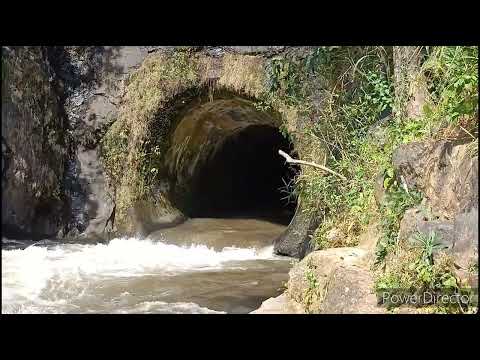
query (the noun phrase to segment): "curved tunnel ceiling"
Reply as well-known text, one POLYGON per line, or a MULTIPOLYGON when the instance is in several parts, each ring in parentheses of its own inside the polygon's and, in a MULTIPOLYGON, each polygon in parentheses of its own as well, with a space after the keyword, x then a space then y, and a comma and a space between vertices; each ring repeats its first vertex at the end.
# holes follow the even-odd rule
POLYGON ((293 177, 293 169, 287 166, 278 154, 278 149, 292 152, 292 145, 280 133, 277 128, 278 120, 268 113, 256 110, 249 101, 241 99, 223 99, 206 103, 191 109, 179 120, 170 140, 170 146, 165 158, 171 185, 171 197, 175 205, 189 217, 227 217, 249 213, 255 216, 267 214, 277 217, 282 216, 290 217, 294 207, 282 201, 279 189, 283 184, 293 177))

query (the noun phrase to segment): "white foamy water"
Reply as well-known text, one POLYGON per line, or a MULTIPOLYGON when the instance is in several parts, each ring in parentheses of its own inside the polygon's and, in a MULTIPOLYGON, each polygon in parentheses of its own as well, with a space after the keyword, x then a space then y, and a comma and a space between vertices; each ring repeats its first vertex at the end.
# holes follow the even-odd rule
MULTIPOLYGON (((196 294, 185 294, 184 288, 188 288, 188 277, 196 276, 197 281, 209 281, 210 278, 198 274, 204 272, 215 274, 226 269, 237 274, 249 267, 241 265, 258 261, 277 260, 273 253, 273 245, 259 250, 244 248, 225 248, 218 252, 201 244, 185 247, 148 240, 141 240, 134 238, 113 239, 107 244, 61 244, 48 247, 30 246, 23 250, 2 250, 2 313, 54 313, 79 312, 83 313, 96 312, 123 313, 221 313, 187 300, 196 294), (172 279, 181 276, 182 282, 177 285, 172 279), (171 301, 174 290, 181 298, 171 301)), ((228 283, 227 279, 222 279, 221 287, 228 283)))

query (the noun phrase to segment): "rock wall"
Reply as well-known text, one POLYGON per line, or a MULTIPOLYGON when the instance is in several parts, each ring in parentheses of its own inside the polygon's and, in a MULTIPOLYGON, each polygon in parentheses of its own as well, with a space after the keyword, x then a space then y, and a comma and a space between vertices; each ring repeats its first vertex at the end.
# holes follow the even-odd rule
POLYGON ((31 237, 35 238, 54 235, 63 225, 67 211, 65 198, 63 194, 63 180, 68 141, 66 133, 66 119, 62 110, 59 98, 53 86, 54 73, 43 49, 36 47, 2 47, 2 228, 5 237, 31 237))
POLYGON ((63 102, 73 142, 67 163, 65 182, 66 195, 70 199, 71 215, 65 232, 58 235, 73 237, 80 236, 94 238, 104 238, 108 236, 106 231, 107 220, 115 216, 115 195, 108 185, 99 146, 101 139, 115 119, 123 93, 123 82, 127 75, 140 64, 148 53, 147 49, 139 47, 60 47, 48 49, 49 56, 56 69, 57 85, 63 96, 63 102))

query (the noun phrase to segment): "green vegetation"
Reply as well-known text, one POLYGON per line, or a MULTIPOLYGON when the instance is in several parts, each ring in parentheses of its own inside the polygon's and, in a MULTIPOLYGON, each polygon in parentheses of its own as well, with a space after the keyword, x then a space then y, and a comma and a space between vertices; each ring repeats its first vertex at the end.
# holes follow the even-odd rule
POLYGON ((315 267, 312 263, 308 263, 307 265, 307 269, 305 273, 306 279, 308 283, 308 287, 305 292, 304 301, 305 306, 307 310, 308 311, 318 295, 318 290, 319 284, 316 276, 314 271, 315 267))
MULTIPOLYGON (((347 177, 348 181, 311 169, 304 169, 296 180, 294 194, 302 199, 306 211, 324 218, 314 235, 314 240, 318 248, 356 244, 359 235, 372 220, 379 220, 384 233, 379 251, 380 258, 384 257, 389 244, 393 244, 401 217, 406 209, 418 203, 421 199, 420 195, 414 190, 407 194, 396 183, 391 162, 392 153, 398 145, 437 135, 446 137, 452 127, 462 127, 475 138, 479 135, 476 129, 478 109, 478 47, 442 47, 425 49, 427 54, 421 70, 430 88, 436 89, 426 103, 423 116, 417 118, 401 119, 391 114, 394 101, 391 49, 380 47, 320 47, 302 59, 286 59, 272 60, 267 68, 269 94, 264 102, 272 104, 279 101, 299 109, 300 117, 307 119, 305 128, 297 138, 317 140, 308 142, 309 152, 302 151, 302 144, 296 144, 305 160, 315 161, 323 164, 347 177), (374 197, 375 179, 380 174, 384 174, 384 187, 387 192, 387 203, 380 209, 376 206, 374 197), (344 235, 342 242, 330 243, 326 236, 332 228, 338 228, 344 235), (324 99, 321 104, 315 104, 314 94, 322 93, 324 99)), ((472 157, 478 152, 477 146, 471 145, 472 157)))
MULTIPOLYGON (((360 235, 369 223, 378 222, 381 233, 376 252, 376 265, 387 265, 388 272, 377 274, 376 290, 389 289, 458 289, 451 259, 445 257, 433 264, 433 251, 437 246, 434 234, 424 238, 419 234, 417 244, 407 249, 399 247, 397 239, 400 222, 406 210, 421 203, 422 195, 417 189, 404 189, 392 167, 392 153, 399 145, 431 138, 457 138, 464 135, 470 138, 469 155, 478 156, 478 47, 440 47, 419 49, 425 53, 422 60, 420 72, 429 90, 421 116, 410 118, 400 117, 393 108, 395 102, 394 94, 393 63, 391 49, 380 47, 321 47, 302 59, 286 59, 274 60, 267 66, 269 94, 263 104, 282 102, 296 108, 300 118, 304 119, 303 131, 296 136, 296 146, 302 158, 322 164, 347 177, 348 181, 305 167, 297 177, 290 196, 298 196, 303 203, 305 211, 323 219, 312 237, 317 249, 330 247, 355 245, 360 235), (375 201, 375 184, 380 175, 383 179, 384 200, 379 206, 375 201), (327 236, 334 229, 343 236, 337 237, 327 236), (318 105, 315 97, 320 93, 323 99, 318 105)), ((438 308, 434 311, 453 311, 438 308)), ((312 287, 316 281, 308 279, 312 287)))
MULTIPOLYGON (((445 253, 440 251, 442 246, 436 233, 432 232, 427 235, 419 233, 414 237, 414 244, 401 246, 395 254, 390 254, 387 271, 378 273, 375 283, 375 289, 378 297, 387 299, 387 307, 399 306, 388 301, 392 295, 406 296, 417 295, 419 299, 431 300, 431 296, 426 297, 422 294, 452 295, 456 294, 469 296, 474 295, 468 286, 460 286, 455 274, 455 269, 453 259, 445 253), (383 294, 390 294, 389 298, 383 294), (437 256, 433 257, 436 252, 437 256)), ((475 303, 464 304, 459 301, 446 304, 438 302, 431 305, 433 311, 438 313, 467 312, 472 311, 475 303)))
POLYGON ((429 51, 428 57, 423 66, 423 70, 427 76, 427 82, 433 107, 425 109, 426 116, 431 119, 436 117, 442 118, 451 123, 458 124, 464 117, 470 118, 478 113, 478 47, 474 46, 457 47, 436 47, 429 51))
POLYGON ((422 197, 420 193, 414 190, 409 191, 408 193, 402 188, 395 184, 391 190, 387 194, 385 202, 382 205, 380 210, 382 214, 380 224, 382 232, 382 236, 377 245, 376 254, 376 265, 383 261, 388 252, 397 245, 397 238, 400 222, 406 210, 420 203, 422 197))
POLYGON ((296 143, 304 159, 319 162, 340 173, 349 178, 346 182, 334 176, 328 176, 316 170, 304 169, 296 182, 295 194, 301 197, 305 210, 323 218, 323 222, 314 235, 315 244, 320 248, 332 246, 326 239, 325 235, 334 225, 346 235, 345 242, 334 244, 338 246, 355 243, 356 237, 369 222, 373 214, 374 202, 374 180, 378 169, 389 166, 389 154, 385 152, 385 144, 373 142, 369 132, 370 127, 388 113, 393 102, 391 81, 385 61, 386 50, 381 48, 323 47, 317 49, 303 59, 285 59, 272 61, 269 67, 269 102, 274 103, 280 100, 298 109, 302 118, 309 119, 304 131, 295 138, 310 139, 303 152, 301 144, 296 143), (312 96, 320 92, 324 98, 323 103, 316 103, 312 96))

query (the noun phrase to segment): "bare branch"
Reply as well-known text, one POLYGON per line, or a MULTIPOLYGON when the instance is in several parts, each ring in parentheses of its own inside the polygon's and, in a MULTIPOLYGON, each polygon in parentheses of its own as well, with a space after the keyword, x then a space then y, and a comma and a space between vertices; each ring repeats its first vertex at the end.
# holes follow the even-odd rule
POLYGON ((322 165, 316 164, 316 163, 299 160, 294 159, 288 155, 288 154, 281 150, 279 150, 278 153, 285 158, 288 163, 299 164, 311 166, 328 172, 335 175, 339 177, 346 182, 347 178, 340 174, 322 165))

